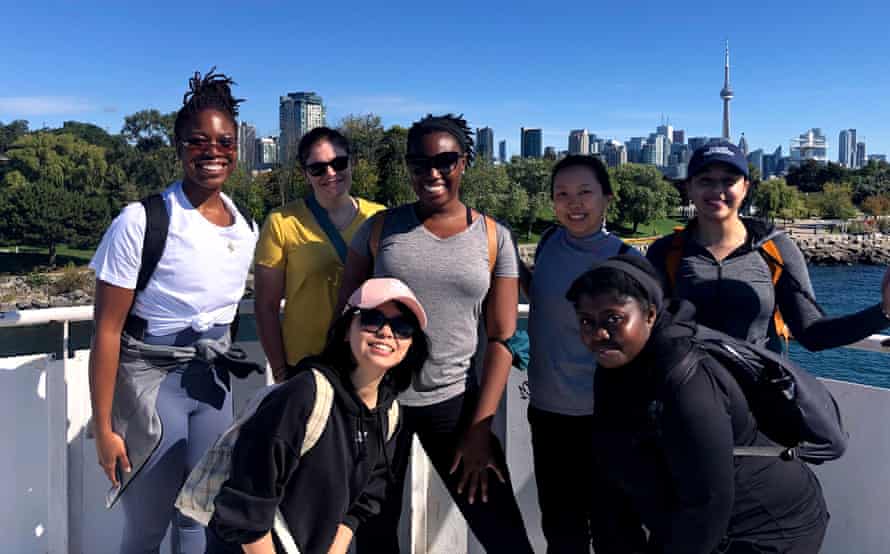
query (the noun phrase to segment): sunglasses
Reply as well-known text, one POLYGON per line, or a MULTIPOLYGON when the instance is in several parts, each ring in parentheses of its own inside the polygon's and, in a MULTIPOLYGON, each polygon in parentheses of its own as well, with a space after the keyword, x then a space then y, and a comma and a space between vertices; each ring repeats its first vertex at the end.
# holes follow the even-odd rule
POLYGON ((339 172, 345 170, 349 164, 349 160, 348 156, 338 156, 327 162, 316 162, 306 165, 306 171, 312 176, 317 177, 326 173, 328 167, 332 167, 335 172, 339 172))
POLYGON ((196 151, 204 152, 210 149, 213 144, 220 150, 225 153, 232 153, 237 147, 237 143, 236 139, 228 137, 224 137, 214 142, 205 137, 192 137, 181 141, 181 145, 191 151, 196 151))
POLYGON ((380 311, 376 309, 358 309, 353 312, 359 314, 359 324, 362 329, 367 332, 376 333, 382 329, 384 325, 388 325, 395 337, 401 339, 407 339, 413 337, 416 331, 416 327, 412 321, 405 317, 400 315, 390 318, 386 316, 380 311))
POLYGON ((458 152, 444 152, 431 157, 412 155, 406 155, 406 162, 412 172, 416 175, 421 175, 428 174, 431 169, 436 169, 442 176, 447 175, 454 171, 459 161, 463 155, 458 152))

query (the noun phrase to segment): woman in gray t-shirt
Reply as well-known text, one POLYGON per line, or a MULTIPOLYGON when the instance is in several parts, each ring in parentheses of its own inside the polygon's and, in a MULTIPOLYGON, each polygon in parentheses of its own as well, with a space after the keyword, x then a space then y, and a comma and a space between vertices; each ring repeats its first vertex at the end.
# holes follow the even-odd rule
POLYGON ((400 399, 404 413, 404 426, 393 462, 394 480, 381 515, 362 526, 357 535, 358 553, 398 552, 397 533, 404 481, 412 438, 415 433, 478 540, 488 552, 533 553, 509 479, 502 447, 489 428, 507 382, 512 357, 504 342, 516 329, 518 294, 518 256, 508 230, 463 204, 459 196, 462 173, 473 157, 473 139, 464 119, 450 115, 439 117, 426 116, 409 129, 406 159, 418 201, 376 214, 356 234, 350 248, 341 289, 341 303, 365 279, 372 276, 397 277, 414 290, 429 315, 430 358, 400 399), (478 326, 484 311, 488 340, 478 386, 472 365, 477 346, 478 326))

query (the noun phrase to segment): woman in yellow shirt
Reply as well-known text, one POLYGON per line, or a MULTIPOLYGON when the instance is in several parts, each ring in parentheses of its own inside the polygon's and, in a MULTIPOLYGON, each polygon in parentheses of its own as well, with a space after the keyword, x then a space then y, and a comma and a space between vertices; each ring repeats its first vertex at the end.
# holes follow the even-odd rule
POLYGON ((350 147, 347 138, 337 131, 326 127, 319 127, 304 135, 298 146, 299 163, 312 190, 309 195, 271 212, 262 229, 255 256, 255 311, 259 337, 276 382, 281 382, 289 376, 289 369, 304 357, 322 351, 341 283, 347 245, 363 222, 376 212, 385 209, 383 205, 349 195, 352 182, 350 147), (282 297, 286 300, 283 322, 279 318, 279 308, 282 297))

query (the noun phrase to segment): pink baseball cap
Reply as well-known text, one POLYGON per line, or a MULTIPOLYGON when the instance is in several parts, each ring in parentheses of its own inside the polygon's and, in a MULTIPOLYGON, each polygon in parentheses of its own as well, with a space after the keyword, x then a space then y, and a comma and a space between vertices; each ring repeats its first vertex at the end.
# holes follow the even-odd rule
POLYGON ((398 301, 410 309, 415 316, 422 330, 426 328, 427 322, 427 317, 423 308, 411 289, 400 280, 393 278, 372 278, 364 282, 349 298, 346 309, 352 308, 373 309, 389 301, 398 301))

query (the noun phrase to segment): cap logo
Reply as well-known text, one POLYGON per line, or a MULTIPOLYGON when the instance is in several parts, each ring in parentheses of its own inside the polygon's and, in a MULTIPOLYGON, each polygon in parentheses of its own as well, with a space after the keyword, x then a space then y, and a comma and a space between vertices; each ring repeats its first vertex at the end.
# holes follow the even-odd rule
POLYGON ((719 155, 720 154, 728 156, 734 156, 734 152, 727 147, 723 146, 710 147, 707 151, 703 152, 705 156, 719 155))

